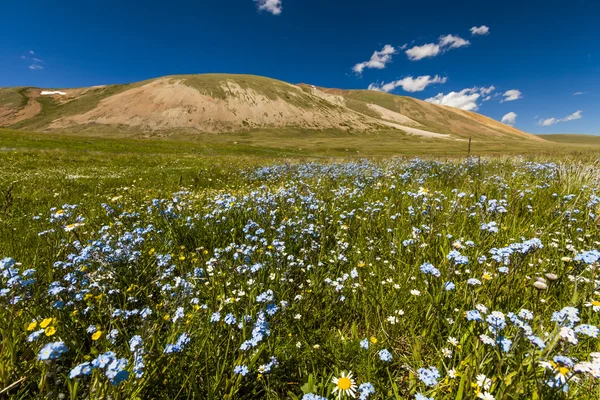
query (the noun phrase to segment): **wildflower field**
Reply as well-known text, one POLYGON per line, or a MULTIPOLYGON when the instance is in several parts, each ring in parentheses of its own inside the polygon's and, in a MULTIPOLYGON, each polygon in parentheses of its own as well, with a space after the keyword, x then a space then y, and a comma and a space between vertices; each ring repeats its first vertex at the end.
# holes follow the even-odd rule
POLYGON ((123 182, 107 173, 83 184, 87 176, 50 176, 21 164, 19 174, 3 175, 0 234, 0 394, 9 398, 109 399, 415 399, 600 399, 600 285, 596 272, 600 262, 600 165, 596 158, 546 160, 486 157, 449 160, 406 158, 328 162, 234 162, 224 170, 205 167, 195 180, 180 179, 162 187, 158 170, 134 180, 135 164, 123 182), (35 185, 22 186, 33 177, 35 185))

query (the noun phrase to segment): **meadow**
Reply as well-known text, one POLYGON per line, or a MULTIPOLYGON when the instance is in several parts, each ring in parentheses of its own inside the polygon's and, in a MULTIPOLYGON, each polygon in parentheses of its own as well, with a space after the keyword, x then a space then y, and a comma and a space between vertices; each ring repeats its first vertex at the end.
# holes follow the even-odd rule
POLYGON ((283 135, 277 147, 243 135, 213 137, 212 142, 124 139, 26 133, 0 130, 0 395, 10 398, 111 399, 291 399, 316 400, 340 398, 381 399, 591 399, 600 398, 599 283, 596 272, 600 262, 600 153, 582 146, 521 149, 511 147, 504 156, 476 147, 469 158, 461 145, 438 158, 418 156, 431 143, 401 144, 377 158, 379 143, 360 142, 351 152, 326 139, 328 146, 299 149, 300 139, 283 135))

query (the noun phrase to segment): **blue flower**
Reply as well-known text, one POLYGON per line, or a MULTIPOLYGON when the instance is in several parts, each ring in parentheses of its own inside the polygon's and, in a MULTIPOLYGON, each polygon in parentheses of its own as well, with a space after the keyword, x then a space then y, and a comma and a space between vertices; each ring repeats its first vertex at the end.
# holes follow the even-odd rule
POLYGON ((178 307, 175 312, 173 317, 172 322, 174 323, 178 320, 184 317, 184 308, 182 307, 178 307))
POLYGON ((437 381, 440 377, 440 373, 436 367, 431 366, 427 368, 421 368, 417 370, 418 375, 418 379, 423 382, 427 386, 434 386, 439 382, 437 381))
POLYGON ((82 376, 90 376, 94 368, 90 362, 85 362, 83 363, 78 365, 71 370, 69 374, 69 378, 71 379, 76 378, 82 376))
POLYGON ((230 313, 226 315, 224 321, 227 325, 232 325, 236 323, 236 319, 233 314, 230 313))
POLYGON ((466 316, 467 320, 472 321, 483 321, 483 319, 480 312, 477 310, 471 310, 466 312, 466 316))
POLYGON ((167 354, 179 352, 181 352, 189 342, 190 340, 189 335, 186 333, 182 333, 184 334, 180 335, 176 343, 174 344, 168 344, 165 348, 164 353, 167 354))
POLYGON ((369 396, 370 395, 375 393, 375 390, 373 385, 369 382, 367 382, 360 384, 358 388, 359 398, 361 400, 367 400, 369 396))
POLYGON ((136 335, 132 337, 129 342, 131 352, 135 352, 137 348, 141 346, 143 342, 143 341, 141 337, 142 336, 136 335))
POLYGON ((369 340, 365 338, 366 339, 361 340, 360 345, 360 347, 364 349, 368 349, 369 347, 369 340))
POLYGON ((590 265, 600 261, 600 251, 594 250, 589 250, 591 251, 586 251, 576 255, 574 259, 575 261, 579 261, 587 264, 590 265))
POLYGON ((249 370, 247 366, 245 365, 239 365, 234 367, 234 373, 237 374, 244 376, 246 376, 249 372, 249 370))
POLYGON ((59 342, 55 342, 46 344, 40 351, 37 356, 38 360, 43 361, 55 360, 68 351, 68 348, 63 341, 59 342))
POLYGON ((273 291, 270 289, 256 297, 256 301, 260 303, 272 301, 274 297, 274 295, 273 291))
POLYGON ((219 322, 220 320, 220 313, 218 312, 216 312, 211 315, 210 322, 219 322))
POLYGON ((301 400, 327 400, 327 398, 311 393, 307 393, 309 394, 304 394, 301 400))
POLYGON ((585 335, 589 337, 597 338, 599 333, 599 329, 595 326, 586 324, 582 324, 575 327, 575 329, 574 329, 576 333, 585 335))
POLYGON ((109 351, 100 355, 95 359, 92 362, 92 366, 96 368, 104 369, 105 368, 111 363, 115 360, 116 356, 115 352, 109 351))
POLYGON ((456 250, 451 250, 447 257, 448 260, 452 261, 457 265, 465 265, 469 263, 468 257, 464 256, 459 252, 456 250))
POLYGON ((392 359, 392 355, 387 349, 383 349, 378 353, 380 360, 384 361, 385 362, 390 362, 392 359))
POLYGON ((44 332, 44 329, 40 329, 40 330, 35 331, 30 334, 29 335, 27 339, 28 342, 33 342, 39 339, 44 332))
POLYGON ((420 271, 426 275, 432 275, 438 278, 441 274, 439 270, 431 264, 429 263, 425 263, 420 266, 420 271))
POLYGON ((110 382, 115 386, 129 378, 129 372, 125 370, 128 363, 127 359, 121 358, 123 359, 114 359, 107 367, 105 371, 106 378, 109 378, 110 382))
POLYGON ((434 400, 434 398, 432 397, 428 397, 420 393, 416 393, 415 396, 415 400, 434 400))

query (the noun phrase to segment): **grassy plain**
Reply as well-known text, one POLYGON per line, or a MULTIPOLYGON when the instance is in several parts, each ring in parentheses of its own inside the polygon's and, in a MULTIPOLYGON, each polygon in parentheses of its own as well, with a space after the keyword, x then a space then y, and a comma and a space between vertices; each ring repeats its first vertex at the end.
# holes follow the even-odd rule
POLYGON ((2 263, 0 278, 0 392, 11 398, 56 397, 102 399, 257 399, 333 399, 347 384, 365 399, 470 399, 488 395, 497 399, 548 398, 594 399, 600 395, 593 368, 600 368, 598 336, 600 297, 596 289, 596 252, 600 248, 598 150, 549 142, 525 148, 521 143, 472 143, 472 159, 466 159, 467 142, 425 140, 418 142, 387 132, 367 135, 275 130, 223 135, 173 134, 168 137, 143 138, 135 132, 120 138, 111 132, 47 134, 0 130, 0 258, 12 257, 2 263), (354 384, 342 377, 352 370, 354 384))

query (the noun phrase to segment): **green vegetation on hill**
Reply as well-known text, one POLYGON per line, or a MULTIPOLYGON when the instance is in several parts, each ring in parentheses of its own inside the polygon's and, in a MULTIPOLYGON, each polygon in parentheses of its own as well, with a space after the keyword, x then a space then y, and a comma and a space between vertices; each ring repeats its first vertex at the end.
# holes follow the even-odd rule
POLYGON ((0 106, 4 106, 13 109, 17 109, 22 107, 26 105, 28 101, 28 97, 25 95, 26 87, 15 87, 11 88, 0 88, 0 106))
POLYGON ((95 88, 90 89, 81 95, 71 100, 64 101, 55 99, 50 96, 41 96, 32 101, 36 101, 41 104, 42 108, 41 112, 32 118, 19 122, 10 127, 14 129, 41 130, 45 128, 56 119, 84 113, 96 107, 101 100, 130 88, 130 85, 111 85, 103 87, 95 88))
POLYGON ((490 136, 482 128, 481 123, 468 118, 460 114, 441 107, 405 96, 399 96, 381 92, 365 90, 351 90, 349 91, 341 91, 342 95, 348 99, 352 99, 357 100, 366 104, 372 103, 401 114, 421 124, 424 128, 438 133, 455 134, 464 137, 485 138, 490 136))
POLYGON ((288 103, 301 108, 312 108, 316 106, 324 108, 336 108, 333 104, 313 97, 291 85, 285 82, 274 79, 254 75, 220 74, 202 74, 200 75, 179 75, 169 76, 165 78, 182 79, 185 84, 198 90, 199 92, 214 98, 223 99, 231 97, 240 97, 249 100, 248 96, 244 93, 236 92, 236 88, 228 89, 228 82, 240 87, 245 90, 249 89, 271 100, 281 99, 288 103))

